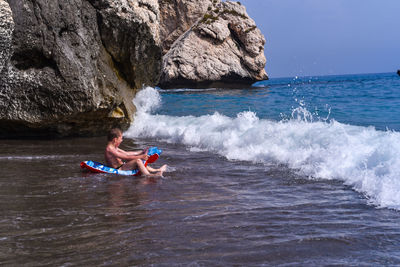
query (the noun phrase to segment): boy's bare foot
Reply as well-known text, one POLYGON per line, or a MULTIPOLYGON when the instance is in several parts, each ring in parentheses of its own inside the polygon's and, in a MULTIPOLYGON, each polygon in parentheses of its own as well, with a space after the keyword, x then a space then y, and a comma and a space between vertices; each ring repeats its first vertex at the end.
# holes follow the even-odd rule
POLYGON ((166 171, 168 166, 166 164, 161 167, 159 168, 161 169, 159 169, 162 173, 166 171))
POLYGON ((158 168, 158 171, 155 173, 153 173, 149 175, 145 175, 148 177, 163 177, 163 173, 166 169, 167 165, 162 166, 159 170, 158 168))

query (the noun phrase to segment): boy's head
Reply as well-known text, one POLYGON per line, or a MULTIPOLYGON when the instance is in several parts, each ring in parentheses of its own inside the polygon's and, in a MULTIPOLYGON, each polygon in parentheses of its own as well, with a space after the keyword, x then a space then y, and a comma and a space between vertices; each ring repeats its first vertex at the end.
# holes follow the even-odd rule
POLYGON ((109 142, 110 142, 115 138, 120 138, 118 137, 122 136, 122 131, 118 128, 115 128, 111 129, 107 136, 108 143, 109 142))

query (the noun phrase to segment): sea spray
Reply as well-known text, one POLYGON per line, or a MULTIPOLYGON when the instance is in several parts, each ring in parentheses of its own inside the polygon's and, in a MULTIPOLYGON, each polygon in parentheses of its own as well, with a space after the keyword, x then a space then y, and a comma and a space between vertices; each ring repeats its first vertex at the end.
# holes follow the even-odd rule
POLYGON ((138 92, 136 96, 133 100, 134 105, 136 106, 138 114, 139 113, 150 113, 155 111, 160 107, 161 103, 161 97, 159 93, 154 88, 150 87, 146 87, 145 89, 138 92))
POLYGON ((355 126, 341 123, 332 119, 328 122, 318 120, 314 121, 310 113, 302 106, 296 109, 291 120, 277 121, 265 119, 259 119, 255 113, 250 111, 239 112, 235 117, 228 117, 217 112, 201 116, 173 116, 152 114, 161 104, 161 96, 155 88, 147 87, 139 92, 134 100, 137 110, 134 123, 126 133, 127 137, 149 137, 172 143, 179 143, 195 149, 209 151, 223 156, 230 160, 239 160, 269 164, 283 164, 303 176, 313 179, 339 179, 367 197, 371 203, 380 207, 386 207, 400 209, 400 146, 400 134, 392 131, 378 131, 372 127, 355 126))

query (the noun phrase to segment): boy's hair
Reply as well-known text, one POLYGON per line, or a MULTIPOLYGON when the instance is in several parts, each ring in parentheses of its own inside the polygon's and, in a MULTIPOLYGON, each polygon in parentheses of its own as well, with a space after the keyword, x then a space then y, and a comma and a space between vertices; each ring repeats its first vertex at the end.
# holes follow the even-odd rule
POLYGON ((122 131, 118 128, 114 128, 112 129, 111 129, 107 136, 107 140, 110 142, 111 141, 115 138, 117 138, 122 135, 122 131))

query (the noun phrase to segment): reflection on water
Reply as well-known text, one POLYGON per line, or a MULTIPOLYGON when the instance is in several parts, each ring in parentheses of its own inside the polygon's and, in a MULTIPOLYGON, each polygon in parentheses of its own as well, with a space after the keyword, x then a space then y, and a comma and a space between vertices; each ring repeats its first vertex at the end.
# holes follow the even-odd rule
MULTIPOLYGON (((281 264, 312 265, 336 264, 341 265, 400 265, 398 246, 400 240, 399 213, 388 209, 377 209, 368 205, 366 199, 338 181, 327 181, 309 180, 298 176, 281 166, 256 165, 243 162, 231 162, 206 152, 189 152, 181 146, 158 144, 165 151, 157 164, 169 164, 174 171, 166 173, 165 178, 151 179, 84 173, 79 168, 80 161, 88 159, 102 161, 103 138, 51 141, 0 141, 0 265, 90 265, 212 265, 277 265, 281 264)), ((126 144, 132 148, 153 145, 153 141, 141 140, 134 142, 126 144)))

